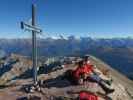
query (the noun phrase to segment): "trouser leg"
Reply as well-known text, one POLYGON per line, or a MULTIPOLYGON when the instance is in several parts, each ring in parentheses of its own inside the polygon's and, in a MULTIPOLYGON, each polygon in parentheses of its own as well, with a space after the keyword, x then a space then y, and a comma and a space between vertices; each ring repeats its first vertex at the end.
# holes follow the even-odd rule
POLYGON ((103 89, 106 93, 110 93, 114 91, 114 89, 110 89, 110 88, 104 80, 102 79, 97 75, 90 75, 89 78, 94 81, 98 83, 103 89))
POLYGON ((102 81, 106 83, 107 85, 111 85, 112 81, 110 80, 105 80, 103 79, 98 75, 93 74, 95 75, 90 75, 89 78, 94 81, 98 83, 102 81))
POLYGON ((91 75, 90 74, 89 79, 95 82, 99 83, 103 80, 97 75, 91 75))

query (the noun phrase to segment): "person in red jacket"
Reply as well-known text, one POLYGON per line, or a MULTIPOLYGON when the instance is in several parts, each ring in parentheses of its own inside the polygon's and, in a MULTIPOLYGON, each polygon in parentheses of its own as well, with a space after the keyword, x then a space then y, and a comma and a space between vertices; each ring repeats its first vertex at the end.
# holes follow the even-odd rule
POLYGON ((73 71, 73 77, 77 80, 79 80, 83 78, 85 74, 91 74, 93 71, 92 65, 86 65, 82 64, 85 63, 83 61, 79 61, 78 63, 78 67, 73 71))
POLYGON ((107 94, 114 92, 114 89, 111 89, 108 85, 109 82, 103 79, 98 75, 96 73, 94 70, 93 64, 92 66, 91 64, 87 62, 88 57, 85 57, 84 60, 80 61, 79 60, 78 66, 72 73, 72 75, 77 83, 79 84, 83 84, 84 81, 91 81, 89 80, 96 82, 104 89, 107 94))

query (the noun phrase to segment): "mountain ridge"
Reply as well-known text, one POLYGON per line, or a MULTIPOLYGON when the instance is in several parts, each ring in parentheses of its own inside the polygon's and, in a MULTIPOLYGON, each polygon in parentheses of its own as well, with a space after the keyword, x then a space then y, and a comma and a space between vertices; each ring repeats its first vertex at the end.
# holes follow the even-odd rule
MULTIPOLYGON (((17 73, 11 74, 7 77, 9 77, 12 79, 6 83, 8 85, 7 89, 5 86, 4 88, 0 90, 0 99, 3 100, 3 98, 6 100, 11 100, 12 97, 12 100, 16 100, 16 98, 32 95, 35 95, 40 97, 44 99, 45 100, 50 100, 49 98, 52 96, 56 96, 56 97, 60 96, 71 97, 75 98, 78 95, 73 95, 67 94, 67 91, 79 91, 84 90, 96 92, 94 91, 100 91, 104 93, 100 88, 100 87, 96 85, 96 90, 94 87, 80 86, 71 86, 69 82, 60 78, 66 70, 75 68, 74 67, 73 64, 71 66, 61 69, 56 70, 48 73, 49 74, 42 74, 38 75, 38 79, 41 80, 48 81, 46 80, 51 80, 50 85, 43 88, 42 89, 43 94, 41 93, 36 92, 31 94, 28 94, 22 91, 21 89, 23 86, 24 85, 33 83, 31 77, 26 79, 20 78, 13 79, 17 73)), ((109 95, 113 100, 132 100, 133 98, 133 81, 132 81, 128 79, 124 76, 112 68, 101 60, 91 55, 90 58, 91 63, 95 65, 98 69, 103 70, 104 68, 104 70, 108 69, 110 72, 113 79, 113 84, 112 84, 115 89, 115 91, 114 93, 109 95)), ((10 71, 7 72, 10 73, 14 72, 13 68, 14 69, 19 68, 21 69, 26 67, 23 67, 28 65, 28 63, 25 62, 25 60, 27 61, 27 59, 25 59, 25 57, 17 55, 13 55, 12 59, 13 58, 15 58, 15 59, 20 57, 21 60, 15 64, 10 71), (24 66, 19 66, 21 62, 23 62, 24 61, 25 63, 22 65, 24 66)), ((98 99, 101 100, 105 100, 103 99, 98 99)), ((26 69, 27 70, 28 70, 27 66, 26 69)), ((33 73, 31 72, 30 72, 31 74, 33 73)), ((28 71, 27 73, 29 73, 28 71)), ((26 76, 26 73, 25 74, 26 76)))
MULTIPOLYGON (((127 76, 129 78, 133 80, 133 71, 132 73, 133 67, 132 69, 133 61, 133 57, 130 55, 133 55, 133 39, 131 38, 121 38, 103 39, 93 39, 89 37, 82 37, 79 39, 77 39, 73 36, 71 36, 67 38, 69 39, 61 39, 63 38, 57 39, 48 38, 44 39, 38 39, 38 43, 37 41, 38 47, 38 55, 41 56, 49 57, 52 56, 71 56, 76 55, 80 56, 88 53, 96 56, 96 57, 101 59, 107 63, 112 66, 120 72, 127 76)), ((5 55, 8 56, 12 53, 21 54, 21 55, 30 56, 32 55, 31 49, 32 45, 31 39, 26 39, 26 38, 24 39, 0 39, 0 55, 1 57, 5 55)))

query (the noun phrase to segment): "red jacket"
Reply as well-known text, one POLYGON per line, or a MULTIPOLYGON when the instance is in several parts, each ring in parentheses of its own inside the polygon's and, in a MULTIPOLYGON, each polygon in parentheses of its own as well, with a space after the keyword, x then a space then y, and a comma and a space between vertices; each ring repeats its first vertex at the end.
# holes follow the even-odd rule
POLYGON ((98 97, 96 95, 86 92, 80 92, 79 96, 79 100, 98 100, 98 97))
POLYGON ((73 71, 73 74, 76 79, 80 79, 80 75, 87 74, 91 73, 93 70, 93 66, 88 64, 83 65, 82 67, 78 67, 77 69, 73 71))

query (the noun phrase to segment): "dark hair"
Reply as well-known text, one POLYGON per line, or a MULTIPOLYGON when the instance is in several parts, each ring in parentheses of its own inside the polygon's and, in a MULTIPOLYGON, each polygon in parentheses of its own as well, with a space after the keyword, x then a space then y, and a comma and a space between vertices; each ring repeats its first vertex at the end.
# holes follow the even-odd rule
POLYGON ((83 61, 87 61, 89 59, 89 55, 85 55, 83 59, 85 60, 83 61))
POLYGON ((78 66, 81 67, 83 66, 83 60, 78 62, 78 66))

